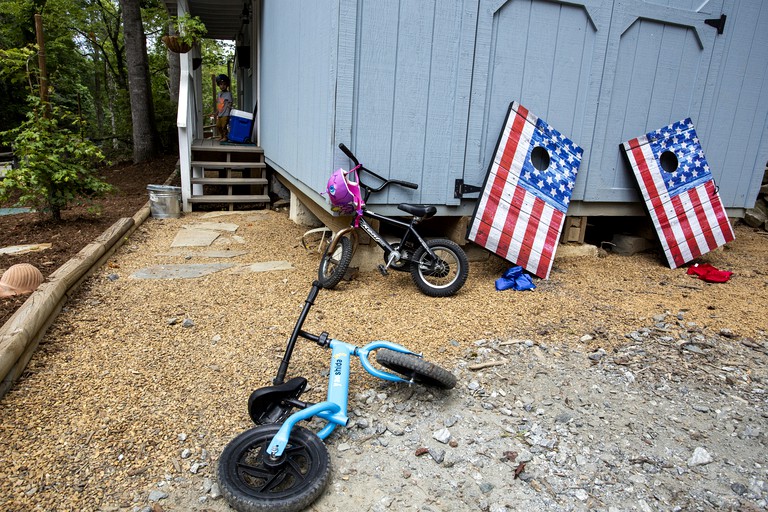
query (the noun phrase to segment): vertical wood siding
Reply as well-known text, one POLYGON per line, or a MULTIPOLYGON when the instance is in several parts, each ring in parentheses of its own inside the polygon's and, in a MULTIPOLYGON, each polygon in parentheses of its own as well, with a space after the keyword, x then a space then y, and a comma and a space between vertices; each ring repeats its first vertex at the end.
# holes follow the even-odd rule
POLYGON ((701 133, 702 140, 706 142, 704 149, 719 188, 719 192, 726 206, 753 208, 768 157, 768 3, 761 0, 739 0, 723 7, 728 16, 724 33, 725 47, 721 65, 714 86, 715 94, 709 109, 711 113, 710 123, 701 133))
POLYGON ((269 161, 306 184, 312 190, 321 191, 331 171, 335 102, 338 2, 333 0, 282 0, 263 2, 261 30, 261 100, 259 107, 261 114, 261 144, 269 161))
POLYGON ((453 194, 453 184, 448 177, 462 177, 471 73, 474 26, 475 1, 382 0, 356 2, 354 67, 343 70, 353 76, 340 75, 339 95, 352 94, 351 117, 337 117, 337 124, 351 123, 348 140, 338 140, 349 146, 367 166, 386 177, 409 180, 421 184, 417 191, 395 187, 373 198, 372 202, 394 204, 405 201, 445 204, 453 194))
POLYGON ((591 142, 591 154, 586 163, 587 173, 584 177, 584 201, 638 201, 639 195, 631 170, 616 142, 629 139, 687 117, 691 118, 696 126, 702 124, 702 107, 706 99, 706 85, 710 66, 720 62, 715 50, 717 31, 705 25, 704 19, 720 14, 721 1, 710 1, 701 11, 667 7, 658 2, 617 2, 613 9, 610 33, 604 51, 606 56, 595 132, 591 142))
MULTIPOLYGON (((477 36, 465 176, 467 183, 482 184, 508 104, 514 99, 585 149, 584 162, 589 158, 591 135, 594 129, 605 47, 610 24, 611 4, 605 1, 567 2, 532 0, 517 0, 509 2, 497 0, 481 0, 477 36)), ((574 192, 574 200, 581 199, 578 187, 574 192)), ((583 181, 581 169, 576 186, 583 181)))
POLYGON ((586 149, 572 199, 585 202, 639 202, 629 164, 621 157, 620 142, 689 116, 693 119, 727 207, 752 207, 768 150, 768 30, 768 8, 759 0, 342 0, 263 0, 261 32, 261 143, 269 160, 319 194, 333 168, 350 164, 336 148, 339 141, 349 145, 365 164, 385 176, 420 183, 417 191, 395 188, 372 199, 375 205, 409 201, 461 207, 459 213, 470 213, 474 201, 453 198, 454 181, 459 178, 472 185, 482 184, 508 104, 515 99, 586 149), (729 15, 723 36, 703 22, 723 12, 729 15))

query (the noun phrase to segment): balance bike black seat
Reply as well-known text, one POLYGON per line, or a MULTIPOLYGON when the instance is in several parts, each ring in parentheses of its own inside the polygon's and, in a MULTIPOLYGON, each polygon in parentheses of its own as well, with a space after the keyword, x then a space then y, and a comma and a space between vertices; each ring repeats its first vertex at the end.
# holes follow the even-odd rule
POLYGON ((426 219, 431 217, 435 215, 437 211, 436 207, 432 205, 412 204, 406 203, 402 203, 398 205, 398 209, 402 211, 406 212, 412 215, 426 219))
POLYGON ((298 399, 305 389, 307 384, 307 379, 302 377, 295 377, 282 384, 260 388, 252 392, 248 401, 248 411, 251 418, 255 423, 261 425, 282 422, 291 412, 292 406, 282 402, 287 399, 298 399))

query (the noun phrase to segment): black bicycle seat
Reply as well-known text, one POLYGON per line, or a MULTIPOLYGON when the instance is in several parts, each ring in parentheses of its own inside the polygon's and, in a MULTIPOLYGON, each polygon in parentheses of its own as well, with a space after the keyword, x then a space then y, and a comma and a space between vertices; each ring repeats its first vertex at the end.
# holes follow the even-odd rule
POLYGON ((406 203, 402 203, 398 205, 398 209, 402 211, 406 212, 412 215, 426 219, 431 217, 435 215, 437 211, 437 207, 430 205, 412 204, 406 203))
POLYGON ((285 399, 297 399, 303 392, 307 384, 307 379, 302 377, 295 377, 282 384, 261 388, 252 392, 249 398, 248 405, 249 414, 254 422, 258 425, 282 422, 291 412, 291 406, 281 403, 285 399))

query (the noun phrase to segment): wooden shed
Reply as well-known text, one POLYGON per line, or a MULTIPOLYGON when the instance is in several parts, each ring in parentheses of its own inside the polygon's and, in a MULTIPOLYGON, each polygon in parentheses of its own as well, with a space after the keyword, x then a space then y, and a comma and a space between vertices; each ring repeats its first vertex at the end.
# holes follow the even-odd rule
MULTIPOLYGON (((326 204, 321 194, 331 170, 350 164, 336 146, 343 141, 367 166, 388 177, 418 182, 419 190, 395 189, 372 199, 379 211, 393 213, 398 202, 411 201, 439 205, 439 215, 464 216, 472 214, 478 193, 472 187, 482 185, 509 103, 516 100, 585 149, 568 215, 638 215, 644 212, 631 168, 622 155, 620 143, 684 118, 692 118, 729 215, 737 218, 754 205, 768 157, 768 30, 768 5, 760 0, 448 0, 254 0, 247 4, 253 19, 232 36, 250 53, 239 69, 247 111, 258 101, 258 142, 267 163, 286 183, 318 205, 326 204)), ((204 16, 205 0, 188 0, 190 12, 204 16)), ((219 0, 218 6, 243 0, 219 0)))

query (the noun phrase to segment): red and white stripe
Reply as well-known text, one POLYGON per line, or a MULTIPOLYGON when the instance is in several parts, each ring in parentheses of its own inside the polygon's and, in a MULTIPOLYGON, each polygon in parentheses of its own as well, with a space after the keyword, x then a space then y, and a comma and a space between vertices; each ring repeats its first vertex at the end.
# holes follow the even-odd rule
POLYGON ((658 161, 655 157, 646 137, 640 137, 624 143, 625 152, 628 156, 659 237, 670 267, 676 268, 734 239, 734 234, 726 213, 712 179, 684 192, 671 197, 667 190, 658 161))
POLYGON ((509 116, 482 195, 467 238, 542 278, 547 278, 551 269, 558 240, 564 221, 564 214, 518 185, 520 171, 524 166, 531 143, 531 138, 538 118, 519 104, 514 104, 509 116))

